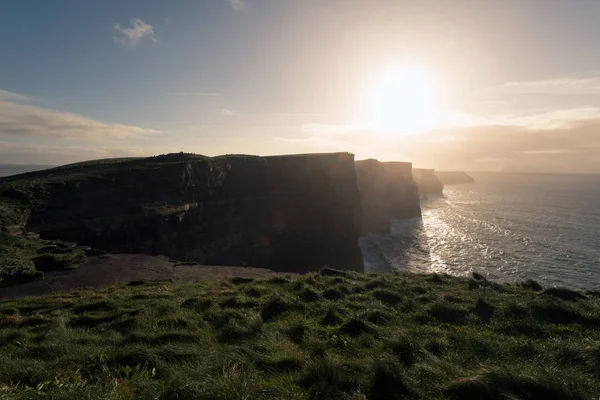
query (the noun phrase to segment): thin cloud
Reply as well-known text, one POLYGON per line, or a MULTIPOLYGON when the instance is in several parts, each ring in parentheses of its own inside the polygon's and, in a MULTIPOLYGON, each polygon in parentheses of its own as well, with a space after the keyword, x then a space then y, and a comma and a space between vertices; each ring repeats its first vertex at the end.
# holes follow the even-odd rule
POLYGON ((503 93, 514 94, 549 95, 596 95, 600 94, 600 77, 565 77, 552 79, 528 81, 521 81, 507 82, 499 87, 499 91, 503 93))
POLYGON ((220 93, 206 92, 170 92, 165 94, 168 94, 166 95, 181 96, 205 96, 209 97, 220 96, 222 95, 220 93))
POLYGON ((315 116, 325 116, 328 114, 316 113, 276 113, 272 115, 278 116, 291 117, 296 117, 315 116))
POLYGON ((32 98, 27 96, 15 93, 3 90, 0 89, 0 101, 4 100, 15 101, 27 101, 36 100, 32 98))
POLYGON ((157 41, 154 35, 154 27, 137 18, 130 18, 130 27, 123 27, 118 23, 113 24, 113 30, 119 34, 113 39, 126 47, 134 47, 140 44, 142 40, 146 37, 153 41, 157 41))
POLYGON ((365 131, 370 130, 365 125, 357 124, 340 124, 342 125, 329 124, 310 123, 302 125, 302 131, 306 133, 314 134, 333 135, 347 134, 357 132, 365 131))
POLYGON ((230 5, 233 10, 238 11, 243 11, 245 8, 246 10, 246 3, 242 0, 228 0, 230 5))
POLYGON ((412 135, 408 134, 391 135, 356 124, 300 124, 298 134, 290 137, 273 137, 274 141, 295 146, 302 151, 318 151, 325 148, 334 151, 352 151, 364 158, 374 157, 383 160, 406 160, 422 166, 447 169, 546 172, 600 172, 600 108, 591 107, 537 112, 521 115, 507 115, 483 117, 464 113, 452 120, 453 124, 412 135))
POLYGON ((566 149, 542 149, 540 150, 530 150, 522 152, 525 154, 560 154, 576 152, 578 150, 566 149))
POLYGON ((227 109, 217 109, 217 113, 220 115, 225 116, 233 116, 234 114, 235 113, 231 110, 227 109))
POLYGON ((62 144, 58 145, 51 145, 31 143, 26 143, 20 144, 0 141, 0 159, 7 163, 50 165, 61 165, 88 160, 121 157, 143 157, 170 152, 174 153, 181 151, 181 148, 173 146, 155 146, 151 147, 147 146, 139 147, 113 147, 108 143, 106 147, 100 146, 87 146, 62 144))
POLYGON ((7 137, 25 137, 67 139, 88 139, 103 140, 110 139, 117 140, 143 137, 149 135, 154 135, 162 133, 161 131, 134 126, 103 122, 80 115, 62 111, 58 111, 16 102, 23 97, 19 95, 14 96, 10 98, 0 97, 0 136, 7 137))
MULTIPOLYGON (((432 128, 422 131, 433 131, 491 126, 516 127, 533 130, 553 130, 566 128, 584 121, 600 119, 600 108, 594 107, 581 107, 577 108, 550 110, 542 110, 527 113, 483 116, 461 112, 455 112, 440 116, 436 124, 432 128)), ((378 131, 367 124, 332 124, 308 123, 301 126, 303 131, 318 133, 335 133, 340 134, 364 131, 378 131)))
POLYGON ((533 130, 555 130, 570 127, 584 121, 600 119, 600 108, 592 107, 583 107, 570 109, 542 111, 534 113, 515 115, 506 115, 494 116, 481 121, 479 124, 469 126, 511 126, 520 127, 533 130))

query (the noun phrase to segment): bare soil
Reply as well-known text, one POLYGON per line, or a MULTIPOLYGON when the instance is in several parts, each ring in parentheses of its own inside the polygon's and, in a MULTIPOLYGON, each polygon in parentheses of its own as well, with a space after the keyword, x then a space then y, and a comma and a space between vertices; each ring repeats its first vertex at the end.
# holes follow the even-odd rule
POLYGON ((112 255, 97 257, 88 257, 88 261, 74 271, 47 273, 44 280, 15 285, 10 287, 0 288, 0 299, 29 296, 68 291, 79 288, 104 286, 133 281, 146 280, 150 281, 171 280, 181 281, 215 279, 226 279, 237 277, 259 278, 276 274, 268 269, 223 266, 190 265, 176 266, 164 256, 152 256, 137 254, 124 254, 112 255))

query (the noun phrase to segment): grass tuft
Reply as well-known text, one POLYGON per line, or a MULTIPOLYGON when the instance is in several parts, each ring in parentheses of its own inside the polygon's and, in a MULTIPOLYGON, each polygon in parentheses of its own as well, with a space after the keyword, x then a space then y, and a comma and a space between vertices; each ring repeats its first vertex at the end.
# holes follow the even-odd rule
POLYGON ((328 289, 323 292, 322 295, 325 298, 329 300, 338 300, 344 297, 344 294, 337 290, 332 288, 333 289, 328 289))
POLYGON ((543 286, 536 281, 531 279, 519 283, 519 286, 526 289, 534 291, 538 291, 538 292, 543 290, 543 286))
POLYGON ((343 320, 342 316, 341 316, 337 310, 333 309, 330 308, 322 319, 320 324, 327 326, 332 326, 340 324, 343 320))
POLYGON ((345 277, 349 276, 349 273, 344 271, 334 269, 330 268, 324 268, 319 271, 319 274, 323 276, 338 277, 345 277))
POLYGON ((353 336, 357 336, 366 333, 373 333, 374 329, 368 325, 368 324, 361 320, 356 319, 352 319, 345 323, 339 328, 339 332, 346 335, 353 336))
POLYGON ((490 304, 483 299, 479 298, 475 306, 472 310, 473 313, 478 316, 479 319, 487 323, 492 317, 495 311, 495 307, 490 304))
POLYGON ((315 291, 309 288, 305 288, 300 294, 299 296, 303 301, 308 302, 314 302, 319 300, 320 299, 320 295, 315 291))
POLYGON ((476 272, 472 272, 472 274, 471 275, 474 280, 479 281, 487 281, 487 279, 483 274, 476 272))
POLYGON ((396 305, 402 302, 402 298, 400 295, 393 292, 389 290, 379 290, 375 292, 374 292, 373 296, 384 303, 390 305, 396 305))
POLYGON ((454 382, 445 389, 444 393, 449 399, 462 400, 494 400, 495 398, 486 383, 477 378, 467 378, 454 382))
POLYGON ((412 390, 408 384, 406 378, 404 377, 402 367, 392 360, 377 360, 374 366, 374 375, 369 390, 368 400, 396 400, 405 399, 411 395, 412 390))
POLYGON ((548 288, 539 293, 540 296, 551 296, 560 299, 569 301, 584 300, 588 298, 585 295, 579 292, 564 288, 548 288))
POLYGON ((263 321, 268 322, 279 317, 288 312, 292 309, 291 303, 278 296, 276 296, 267 301, 263 307, 261 311, 261 317, 263 321))
POLYGON ((427 313, 440 322, 452 324, 459 325, 465 324, 468 314, 466 310, 448 304, 442 303, 437 303, 430 307, 427 313))

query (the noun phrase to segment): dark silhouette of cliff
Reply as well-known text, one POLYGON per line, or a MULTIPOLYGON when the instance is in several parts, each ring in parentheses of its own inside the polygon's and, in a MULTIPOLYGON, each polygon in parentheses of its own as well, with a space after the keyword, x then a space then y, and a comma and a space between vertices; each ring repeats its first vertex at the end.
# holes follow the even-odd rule
POLYGON ((465 184, 470 183, 475 183, 475 180, 471 176, 464 172, 460 171, 435 171, 435 174, 441 182, 445 185, 465 184))
POLYGON ((413 173, 414 179, 417 185, 419 193, 422 195, 435 195, 439 196, 443 195, 443 190, 444 186, 440 179, 436 175, 435 170, 431 169, 413 169, 413 173))
POLYGON ((353 155, 348 153, 333 153, 266 157, 250 156, 222 156, 213 158, 189 154, 174 154, 144 159, 106 160, 77 164, 0 180, 0 203, 7 205, 11 212, 0 212, 5 230, 17 228, 40 234, 42 238, 67 240, 115 253, 139 253, 168 256, 175 259, 205 264, 237 266, 243 265, 267 268, 277 271, 302 272, 317 270, 327 265, 336 268, 363 271, 363 262, 358 243, 360 232, 361 207, 353 155))
POLYGON ((418 191, 412 176, 412 163, 390 162, 383 163, 373 159, 356 162, 358 185, 362 198, 362 233, 389 233, 392 218, 402 218, 421 217, 421 212, 418 191))

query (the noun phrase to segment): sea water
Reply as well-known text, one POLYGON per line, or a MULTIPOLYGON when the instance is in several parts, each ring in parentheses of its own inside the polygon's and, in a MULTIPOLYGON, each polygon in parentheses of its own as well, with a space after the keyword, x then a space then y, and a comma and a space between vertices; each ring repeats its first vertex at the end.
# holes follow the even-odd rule
POLYGON ((494 281, 512 282, 533 279, 547 286, 563 286, 582 289, 600 289, 600 175, 570 175, 474 173, 476 184, 447 186, 442 197, 434 197, 422 202, 423 218, 392 221, 392 235, 368 235, 360 239, 367 271, 386 271, 403 270, 445 273, 465 276, 476 270, 494 281))
POLYGON ((0 178, 6 176, 15 175, 23 173, 29 172, 51 168, 51 166, 37 165, 8 165, 0 164, 0 178))

